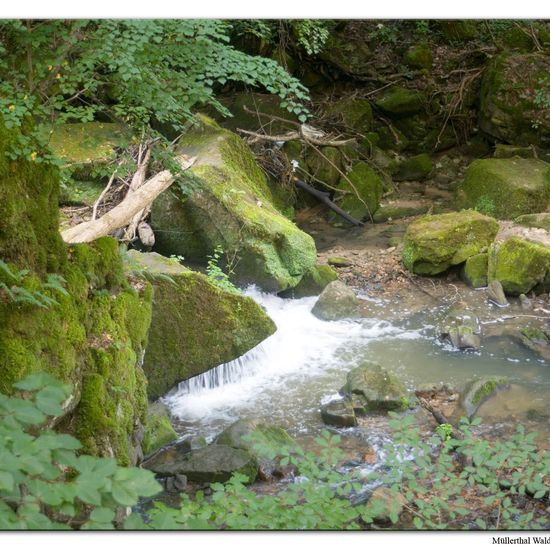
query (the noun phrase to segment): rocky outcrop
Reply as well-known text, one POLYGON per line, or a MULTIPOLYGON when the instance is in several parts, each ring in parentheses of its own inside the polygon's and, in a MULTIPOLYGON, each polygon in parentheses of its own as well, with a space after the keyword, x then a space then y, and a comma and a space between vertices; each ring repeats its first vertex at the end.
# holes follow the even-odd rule
POLYGON ((550 248, 518 237, 511 237, 501 243, 496 243, 490 248, 488 274, 490 281, 494 279, 500 282, 506 294, 515 296, 533 291, 537 293, 550 291, 550 248))
POLYGON ((502 219, 513 219, 523 214, 529 214, 544 211, 550 202, 550 164, 534 159, 513 158, 507 159, 493 159, 479 159, 471 163, 466 172, 464 180, 457 188, 457 203, 460 208, 472 208, 489 215, 502 219))
POLYGON ((498 221, 472 210, 459 212, 422 217, 409 225, 404 238, 403 261, 406 268, 414 273, 422 275, 433 275, 443 272, 452 266, 462 264, 470 257, 480 253, 492 243, 499 229, 498 221))
POLYGON ((180 151, 198 158, 193 167, 187 171, 181 188, 174 186, 156 199, 151 211, 151 224, 157 236, 157 250, 168 255, 182 255, 188 260, 205 262, 217 246, 221 246, 231 265, 234 278, 239 284, 255 283, 267 291, 280 291, 295 286, 316 261, 316 252, 313 239, 299 229, 273 206, 273 197, 264 175, 251 152, 237 135, 221 128, 212 121, 203 116, 200 128, 185 134, 180 141, 180 151))
POLYGON ((550 93, 547 76, 550 71, 550 60, 544 52, 522 54, 518 53, 504 53, 497 56, 489 65, 485 71, 482 83, 479 123, 481 130, 502 141, 517 145, 538 145, 548 148, 550 144, 550 114, 543 102, 537 100, 537 95, 550 93))
POLYGON ((204 275, 187 269, 176 260, 170 260, 156 253, 142 253, 131 250, 127 256, 127 270, 151 281, 154 290, 152 322, 143 367, 149 382, 148 393, 150 399, 157 399, 181 381, 205 372, 218 365, 233 360, 247 352, 273 333, 277 328, 260 306, 249 297, 220 288, 204 275))

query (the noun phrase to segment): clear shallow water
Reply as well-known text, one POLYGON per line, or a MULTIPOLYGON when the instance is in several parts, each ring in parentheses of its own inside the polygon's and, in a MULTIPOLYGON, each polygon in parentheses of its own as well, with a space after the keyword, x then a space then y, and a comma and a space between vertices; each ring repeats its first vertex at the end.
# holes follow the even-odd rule
POLYGON ((407 320, 390 322, 378 319, 366 319, 359 321, 322 321, 310 314, 317 297, 292 300, 261 293, 251 288, 245 292, 264 307, 277 326, 276 333, 241 358, 182 384, 163 399, 169 406, 181 433, 187 435, 201 434, 211 439, 225 427, 239 418, 254 417, 285 427, 294 435, 313 433, 322 426, 319 413, 320 404, 335 398, 349 370, 366 359, 375 361, 399 376, 412 390, 422 384, 445 383, 452 387, 458 387, 473 376, 497 375, 510 377, 510 381, 521 385, 522 391, 516 399, 516 408, 548 410, 547 397, 550 391, 550 366, 519 345, 502 338, 484 340, 482 348, 475 352, 453 351, 435 338, 434 311, 407 320))

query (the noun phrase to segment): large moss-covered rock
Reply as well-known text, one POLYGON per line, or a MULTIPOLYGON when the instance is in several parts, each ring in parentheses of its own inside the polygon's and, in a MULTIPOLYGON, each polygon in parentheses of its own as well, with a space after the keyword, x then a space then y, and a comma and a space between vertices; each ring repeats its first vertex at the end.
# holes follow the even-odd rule
POLYGON ((416 90, 404 88, 400 86, 393 86, 382 93, 375 103, 378 108, 385 112, 388 116, 397 117, 405 117, 420 112, 423 108, 427 101, 423 93, 416 90))
MULTIPOLYGON (((379 206, 380 200, 382 196, 384 188, 382 180, 378 174, 365 162, 359 162, 346 174, 346 178, 340 177, 338 188, 339 192, 335 198, 335 202, 345 211, 353 217, 359 220, 368 219, 375 213, 379 206)), ((332 219, 342 220, 334 216, 332 219)))
POLYGON ((311 270, 306 273, 300 282, 296 287, 285 291, 280 294, 283 297, 299 298, 319 295, 326 287, 330 283, 337 280, 338 278, 337 272, 329 265, 317 264, 311 270))
POLYGON ((344 393, 350 396, 355 395, 360 397, 364 402, 366 411, 378 411, 401 410, 408 409, 410 402, 410 395, 407 389, 396 377, 389 373, 378 364, 370 361, 366 361, 350 371, 347 375, 346 383, 344 387, 344 393))
POLYGON ((403 261, 406 268, 415 273, 422 275, 434 275, 442 272, 454 265, 458 265, 464 262, 471 256, 478 254, 492 243, 498 231, 499 225, 497 221, 472 210, 422 217, 409 225, 404 238, 403 261))
POLYGON ((138 363, 145 346, 151 313, 151 286, 145 283, 133 288, 124 276, 117 243, 111 238, 99 239, 91 245, 81 244, 67 247, 60 238, 58 205, 59 177, 55 169, 44 164, 22 159, 13 162, 5 155, 11 141, 19 140, 18 129, 7 130, 0 121, 0 192, 2 199, 0 206, 0 256, 18 276, 14 278, 2 269, 0 281, 9 287, 21 287, 32 293, 40 293, 57 301, 46 308, 38 307, 33 303, 14 303, 5 291, 0 290, 0 392, 10 394, 14 383, 33 372, 46 372, 74 387, 63 417, 58 420, 57 429, 74 434, 83 444, 85 452, 106 456, 115 456, 121 464, 135 464, 140 453, 140 425, 144 421, 147 404, 146 393, 146 380, 138 363), (56 274, 66 293, 47 286, 47 274, 56 274))
POLYGON ((489 254, 489 265, 488 272, 489 280, 499 280, 506 294, 513 295, 526 294, 532 290, 537 293, 550 291, 550 248, 538 243, 533 242, 517 237, 510 237, 502 243, 496 243, 491 248, 489 254))
POLYGON ((512 219, 523 214, 528 214, 543 211, 550 201, 550 164, 534 159, 513 158, 507 159, 480 159, 471 163, 466 172, 464 180, 457 188, 457 203, 460 208, 473 208, 501 219, 512 219))
POLYGON ((341 29, 341 32, 331 32, 328 40, 325 46, 322 50, 319 56, 325 62, 335 67, 340 71, 345 74, 352 77, 360 77, 370 74, 372 68, 369 62, 372 58, 373 54, 370 50, 367 43, 359 37, 355 37, 351 34, 347 33, 345 29, 341 29))
POLYGON ((154 291, 152 320, 148 344, 143 363, 143 368, 149 381, 148 394, 151 400, 159 398, 179 382, 207 371, 220 364, 236 359, 254 347, 274 332, 277 328, 260 306, 250 298, 238 293, 225 290, 218 287, 204 275, 184 268, 176 261, 165 258, 156 253, 144 253, 129 251, 127 269, 144 276, 152 282, 154 291))
POLYGON ((498 139, 508 143, 519 145, 540 145, 547 148, 550 146, 550 112, 537 98, 550 92, 550 82, 547 77, 550 71, 550 59, 544 52, 522 54, 514 53, 504 53, 496 57, 486 69, 482 83, 479 125, 483 131, 498 139))
POLYGON ((316 261, 316 252, 313 239, 299 229, 273 206, 273 197, 264 175, 247 146, 237 135, 223 129, 204 117, 199 128, 183 136, 181 142, 181 151, 198 159, 183 178, 185 193, 175 186, 160 195, 152 205, 151 223, 156 235, 158 251, 170 255, 183 255, 186 259, 204 262, 219 244, 229 258, 233 258, 234 279, 241 284, 255 283, 269 291, 278 291, 295 286, 316 261))

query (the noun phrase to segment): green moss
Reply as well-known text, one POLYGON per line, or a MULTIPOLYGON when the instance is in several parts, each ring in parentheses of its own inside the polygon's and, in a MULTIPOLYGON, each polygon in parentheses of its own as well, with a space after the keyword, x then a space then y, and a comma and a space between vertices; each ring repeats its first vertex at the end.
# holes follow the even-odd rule
POLYGON ((516 237, 512 237, 501 243, 492 247, 489 256, 489 281, 494 280, 500 281, 506 294, 513 295, 526 294, 532 290, 537 293, 550 291, 550 248, 516 237))
POLYGON ((502 219, 512 219, 523 214, 538 212, 544 209, 550 201, 550 165, 542 161, 531 159, 513 158, 509 159, 480 159, 471 163, 466 172, 464 181, 457 187, 457 202, 459 207, 470 208, 490 206, 497 218, 502 219))
POLYGON ((497 234, 499 226, 495 220, 471 210, 466 211, 422 217, 409 225, 404 238, 403 261, 407 269, 421 275, 433 275, 443 272, 451 266, 461 264, 471 256, 478 254, 485 248, 491 244, 497 234))
POLYGON ((433 169, 433 165, 430 156, 424 153, 409 158, 396 164, 394 169, 392 172, 393 179, 397 181, 410 180, 422 180, 429 176, 433 169))
POLYGON ((437 23, 442 34, 447 41, 451 43, 457 43, 467 41, 476 38, 478 34, 477 23, 476 21, 468 20, 448 20, 446 21, 438 21, 437 23))
POLYGON ((405 88, 398 86, 393 86, 383 92, 381 96, 376 101, 376 106, 390 116, 399 117, 405 117, 420 112, 427 102, 426 97, 420 91, 405 88))
POLYGON ((466 261, 463 268, 462 275, 467 284, 473 288, 479 288, 486 287, 488 283, 488 253, 482 253, 469 257, 466 261))
POLYGON ((315 179, 333 186, 337 183, 341 175, 343 157, 339 148, 333 147, 323 147, 319 149, 322 155, 315 149, 310 148, 306 157, 306 162, 308 171, 315 179))
POLYGON ((491 396, 499 387, 508 384, 508 379, 505 377, 501 378, 495 379, 490 379, 485 381, 476 389, 474 393, 471 397, 471 401, 474 405, 478 405, 487 398, 491 396))
POLYGON ((145 428, 142 446, 144 455, 148 455, 178 438, 171 422, 167 411, 165 407, 157 403, 148 407, 144 428, 145 428))
POLYGON ((427 70, 431 68, 433 61, 433 56, 430 48, 427 43, 423 43, 410 47, 405 56, 405 63, 410 67, 417 69, 422 69, 427 70))
POLYGON ((523 225, 521 226, 540 228, 550 232, 550 213, 544 212, 543 213, 533 214, 528 214, 520 216, 514 220, 516 224, 523 225))
POLYGON ((329 104, 325 110, 327 114, 331 115, 339 122, 343 123, 347 128, 357 130, 363 133, 367 132, 371 127, 373 119, 372 109, 370 103, 367 99, 357 98, 343 98, 329 104))
POLYGON ((358 220, 369 218, 375 213, 379 206, 379 204, 384 188, 381 178, 367 163, 361 162, 355 165, 350 172, 346 174, 347 178, 340 177, 338 188, 341 195, 335 200, 342 209, 358 220))

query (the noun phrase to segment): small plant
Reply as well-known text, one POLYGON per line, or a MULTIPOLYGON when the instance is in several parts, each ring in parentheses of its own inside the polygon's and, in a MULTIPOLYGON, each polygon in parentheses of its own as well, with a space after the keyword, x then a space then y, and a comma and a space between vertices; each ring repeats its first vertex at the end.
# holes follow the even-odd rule
POLYGON ((427 36, 430 32, 430 22, 427 20, 419 20, 415 22, 415 29, 416 33, 423 37, 427 36))
POLYGON ((219 264, 220 261, 224 253, 223 249, 221 245, 217 245, 214 250, 213 254, 208 256, 209 259, 207 265, 207 277, 217 286, 225 290, 235 293, 240 293, 239 289, 231 282, 228 274, 223 271, 219 264))
POLYGON ((170 260, 175 263, 178 264, 182 264, 184 261, 184 257, 183 255, 179 255, 174 254, 170 255, 170 260))
POLYGON ((445 423, 437 426, 435 432, 441 437, 443 441, 446 441, 450 439, 452 434, 453 428, 451 424, 445 423))
POLYGON ((0 297, 3 293, 6 301, 21 305, 29 305, 44 308, 48 308, 52 306, 58 305, 58 301, 41 291, 44 290, 53 290, 65 296, 69 295, 64 287, 65 279, 61 276, 57 274, 48 274, 46 282, 40 283, 40 290, 27 289, 23 286, 28 279, 29 275, 29 270, 13 270, 4 262, 0 259, 0 276, 7 282, 0 282, 0 297))
POLYGON ((376 29, 369 34, 369 39, 378 44, 396 44, 398 37, 397 31, 393 26, 382 23, 378 23, 376 26, 376 29))
POLYGON ((161 488, 151 472, 137 468, 119 467, 114 458, 100 458, 78 454, 82 444, 68 434, 59 434, 43 427, 50 419, 64 414, 62 405, 71 394, 71 387, 44 373, 36 373, 13 385, 21 396, 9 397, 0 393, 0 522, 0 530, 25 529, 114 529, 116 508, 136 505, 139 497, 149 497, 159 492, 161 488))
POLYGON ((494 202, 491 198, 486 196, 481 196, 478 200, 475 205, 474 210, 483 214, 490 216, 494 215, 496 208, 496 206, 494 202))

